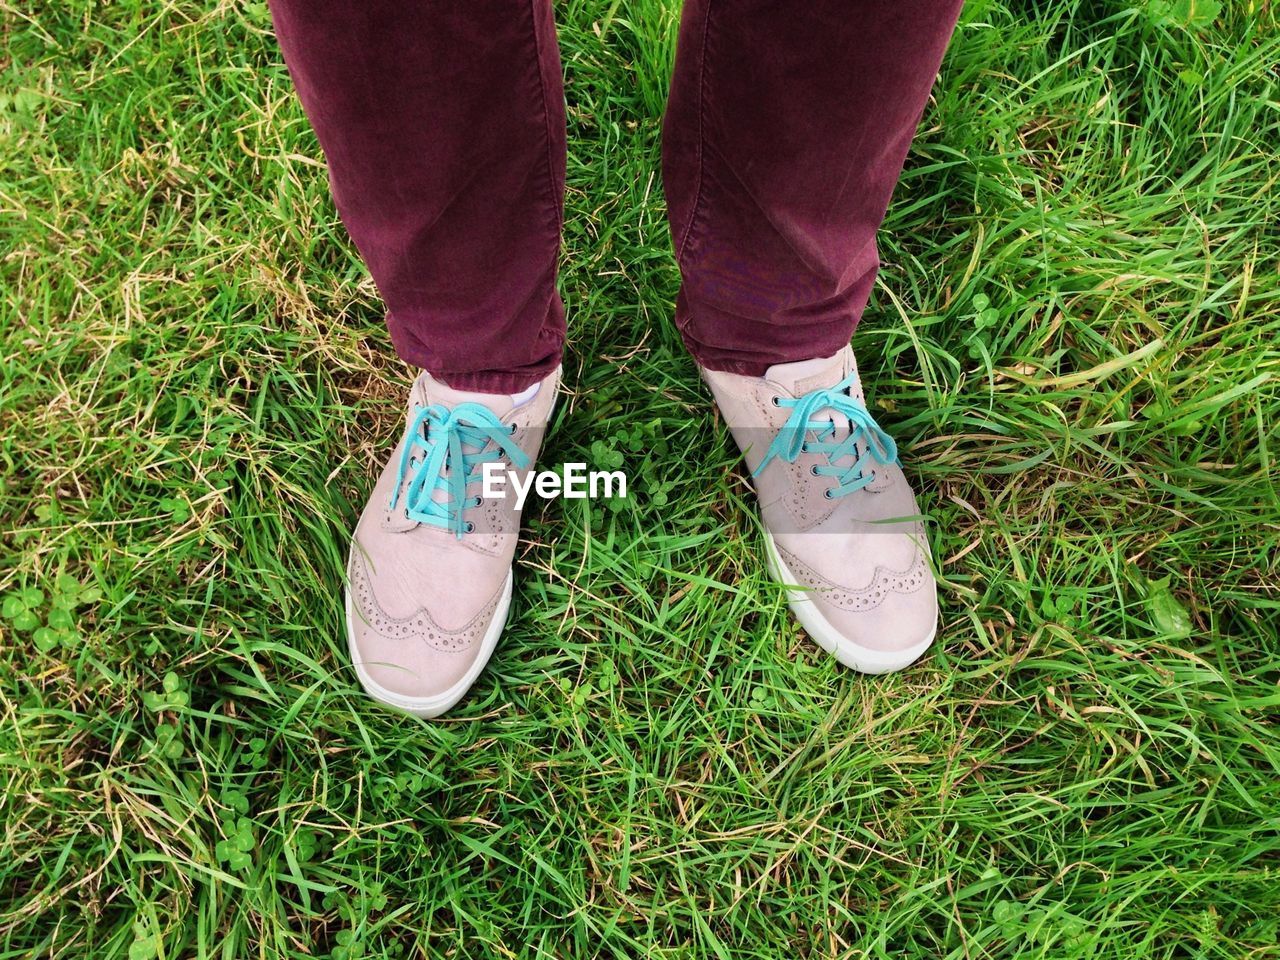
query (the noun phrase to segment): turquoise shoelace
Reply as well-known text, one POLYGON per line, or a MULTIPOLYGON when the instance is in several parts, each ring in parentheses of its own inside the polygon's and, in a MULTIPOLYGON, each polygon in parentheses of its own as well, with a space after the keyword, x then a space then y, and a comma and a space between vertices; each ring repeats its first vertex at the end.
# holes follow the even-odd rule
POLYGON ((483 480, 483 464, 501 459, 505 454, 517 469, 529 467, 530 459, 511 438, 516 427, 504 424, 491 410, 477 403, 460 403, 451 410, 439 404, 419 408, 410 428, 401 457, 390 508, 395 510, 407 475, 410 483, 405 491, 405 516, 418 522, 452 530, 459 539, 475 527, 464 519, 464 509, 480 505, 482 498, 469 496, 467 488, 483 480), (434 497, 439 490, 445 494, 442 501, 434 497))
POLYGON ((776 405, 792 408, 792 413, 774 439, 753 475, 759 475, 776 456, 793 464, 802 453, 823 455, 827 462, 812 469, 816 475, 837 478, 838 484, 827 491, 827 498, 837 498, 861 489, 875 480, 872 461, 887 465, 898 462, 896 443, 876 422, 865 406, 849 393, 855 377, 851 374, 833 387, 814 390, 799 398, 775 398, 776 405), (849 435, 841 440, 835 439, 837 433, 836 420, 846 418, 850 425, 849 435), (832 414, 819 416, 825 410, 832 414), (851 459, 850 465, 841 464, 851 459))

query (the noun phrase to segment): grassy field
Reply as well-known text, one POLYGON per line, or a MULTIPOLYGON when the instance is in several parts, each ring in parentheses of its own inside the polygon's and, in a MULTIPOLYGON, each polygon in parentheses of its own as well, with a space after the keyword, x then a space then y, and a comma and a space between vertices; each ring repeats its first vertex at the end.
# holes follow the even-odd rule
POLYGON ((660 118, 674 45, 676 0, 559 2, 572 145, 562 286, 571 316, 566 387, 545 451, 546 464, 624 456, 634 495, 617 510, 560 501, 531 505, 509 634, 470 698, 444 723, 384 714, 361 695, 345 658, 340 597, 348 532, 398 428, 409 371, 392 355, 376 295, 332 210, 319 153, 274 46, 265 3, 0 3, 0 805, 0 957, 283 957, 1280 958, 1279 562, 1280 270, 1280 22, 1270 3, 1140 0, 970 3, 883 232, 883 277, 855 342, 870 395, 922 494, 943 576, 941 642, 915 669, 882 679, 844 673, 803 639, 768 580, 746 480, 670 323, 676 283, 657 171, 660 118))

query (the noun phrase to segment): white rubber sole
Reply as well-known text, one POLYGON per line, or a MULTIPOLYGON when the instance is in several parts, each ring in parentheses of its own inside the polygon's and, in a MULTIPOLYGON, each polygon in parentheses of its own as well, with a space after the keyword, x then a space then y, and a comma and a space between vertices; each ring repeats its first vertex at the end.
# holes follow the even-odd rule
POLYGON ((765 531, 768 563, 774 578, 786 588, 789 608, 813 641, 850 669, 867 674, 883 674, 903 669, 915 662, 928 650, 936 635, 936 625, 925 640, 908 648, 892 651, 875 650, 855 643, 840 632, 824 617, 811 597, 812 591, 799 586, 797 578, 793 576, 781 559, 772 535, 765 531))
POLYGON ((502 593, 490 624, 482 640, 476 659, 463 676, 451 687, 435 696, 422 698, 409 697, 390 691, 376 683, 365 669, 355 647, 352 620, 353 610, 349 586, 345 590, 346 623, 349 654, 362 687, 371 698, 384 706, 419 717, 429 719, 438 717, 453 707, 465 696, 489 661, 505 628, 513 592, 513 572, 509 571, 502 593))

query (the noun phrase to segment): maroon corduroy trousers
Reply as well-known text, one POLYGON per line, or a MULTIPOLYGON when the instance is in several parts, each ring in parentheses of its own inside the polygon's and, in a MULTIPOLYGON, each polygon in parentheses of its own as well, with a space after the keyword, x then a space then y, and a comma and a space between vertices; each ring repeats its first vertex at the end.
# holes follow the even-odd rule
MULTIPOLYGON (((566 144, 562 75, 550 0, 271 0, 277 35, 303 104, 327 158, 336 206, 386 302, 391 337, 401 357, 460 389, 514 393, 546 375, 560 360, 566 320, 555 282, 563 205, 566 144)), ((712 369, 759 376, 771 364, 831 355, 847 343, 870 294, 878 264, 875 238, 961 6, 960 0, 685 0, 664 132, 663 171, 673 241, 683 280, 675 321, 696 361, 712 369)))

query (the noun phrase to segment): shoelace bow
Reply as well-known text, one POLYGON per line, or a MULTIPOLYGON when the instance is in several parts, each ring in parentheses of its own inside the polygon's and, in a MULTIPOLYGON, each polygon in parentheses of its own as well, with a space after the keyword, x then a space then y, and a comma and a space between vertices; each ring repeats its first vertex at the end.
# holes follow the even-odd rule
POLYGON ((865 406, 850 394, 854 379, 853 373, 832 387, 814 390, 797 399, 776 398, 777 405, 794 409, 774 439, 753 475, 759 475, 776 456, 793 464, 802 453, 825 455, 826 464, 813 467, 815 475, 837 477, 839 482, 825 494, 830 498, 840 497, 861 489, 874 481, 875 475, 870 466, 872 460, 887 465, 898 462, 896 443, 876 422, 865 406), (842 440, 835 440, 837 419, 847 419, 850 426, 849 435, 842 440), (851 458, 853 462, 846 466, 840 463, 851 458), (818 416, 829 409, 830 414, 818 416))
POLYGON ((400 461, 390 507, 395 510, 407 474, 410 482, 404 492, 406 516, 418 522, 452 530, 458 539, 474 527, 463 519, 465 508, 481 505, 481 498, 468 496, 467 487, 482 481, 483 464, 501 459, 505 454, 519 470, 528 467, 531 459, 512 439, 515 427, 504 424, 492 411, 480 404, 464 402, 450 409, 438 404, 418 408, 410 427, 400 461), (436 500, 436 491, 444 492, 444 500, 436 500))

